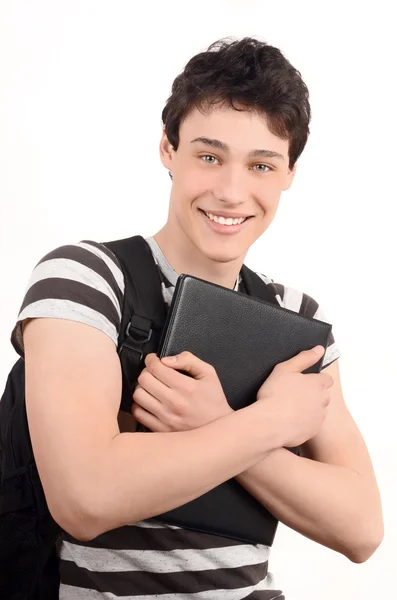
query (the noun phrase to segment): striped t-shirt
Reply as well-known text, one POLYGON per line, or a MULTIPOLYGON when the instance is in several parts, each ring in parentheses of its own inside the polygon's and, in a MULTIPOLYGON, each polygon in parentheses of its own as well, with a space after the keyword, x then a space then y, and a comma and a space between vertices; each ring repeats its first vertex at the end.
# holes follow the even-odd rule
MULTIPOLYGON (((78 541, 66 533, 62 534, 58 546, 61 579, 60 600, 101 600, 121 597, 125 600, 243 600, 283 600, 284 596, 268 570, 270 547, 258 544, 248 544, 215 535, 199 533, 149 519, 109 531, 90 541, 78 541)), ((60 247, 46 255, 33 270, 12 336, 12 344, 23 357, 22 321, 28 318, 59 318, 82 322, 101 330, 113 340, 116 349, 121 318, 124 289, 124 277, 116 257, 104 245, 91 241, 84 242, 60 247)), ((266 276, 258 273, 264 282, 271 287, 280 305, 303 315, 325 321, 326 317, 316 301, 306 294, 278 283, 266 276)), ((167 261, 153 237, 148 237, 148 242, 159 270, 164 301, 170 305, 178 275, 167 261)), ((331 333, 323 362, 323 369, 341 356, 331 333)), ((234 290, 243 291, 242 281, 239 275, 234 290)))

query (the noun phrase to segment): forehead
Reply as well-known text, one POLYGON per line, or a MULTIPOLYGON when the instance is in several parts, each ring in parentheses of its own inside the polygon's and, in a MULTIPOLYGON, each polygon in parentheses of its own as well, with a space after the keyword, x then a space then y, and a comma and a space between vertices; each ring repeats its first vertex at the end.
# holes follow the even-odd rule
POLYGON ((269 129, 266 115, 250 110, 236 110, 228 106, 200 109, 194 107, 182 121, 179 130, 180 145, 188 148, 196 137, 205 137, 220 140, 229 146, 231 153, 247 153, 257 149, 273 150, 287 156, 289 144, 288 140, 279 137, 272 133, 269 129))

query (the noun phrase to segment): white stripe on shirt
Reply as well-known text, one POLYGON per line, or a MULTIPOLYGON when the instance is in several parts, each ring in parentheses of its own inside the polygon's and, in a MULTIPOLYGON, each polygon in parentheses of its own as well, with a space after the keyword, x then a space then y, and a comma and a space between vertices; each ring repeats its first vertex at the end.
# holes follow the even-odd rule
POLYGON ((79 303, 68 300, 56 299, 44 299, 29 304, 20 314, 18 318, 20 323, 27 318, 55 318, 68 319, 84 323, 92 326, 107 334, 114 342, 117 347, 118 340, 118 332, 114 325, 101 313, 93 309, 79 303))
POLYGON ((106 280, 94 270, 75 260, 62 258, 55 258, 43 262, 37 265, 33 272, 29 281, 29 287, 40 281, 54 277, 78 282, 86 285, 104 294, 109 297, 113 304, 121 322, 121 312, 119 302, 112 288, 106 280))
POLYGON ((65 540, 60 549, 60 558, 74 562, 77 566, 97 572, 141 572, 166 573, 185 572, 187 565, 190 572, 210 570, 216 568, 222 568, 226 563, 228 569, 263 563, 268 560, 270 553, 270 548, 264 545, 242 544, 237 546, 203 549, 190 549, 168 550, 166 554, 168 560, 164 561, 164 551, 148 550, 116 550, 105 548, 84 547, 65 540))
POLYGON ((80 242, 72 245, 76 246, 81 247, 91 252, 97 256, 104 261, 112 273, 115 279, 120 290, 124 294, 125 285, 124 280, 124 275, 120 269, 113 260, 108 257, 108 255, 103 252, 97 247, 84 242, 80 242))

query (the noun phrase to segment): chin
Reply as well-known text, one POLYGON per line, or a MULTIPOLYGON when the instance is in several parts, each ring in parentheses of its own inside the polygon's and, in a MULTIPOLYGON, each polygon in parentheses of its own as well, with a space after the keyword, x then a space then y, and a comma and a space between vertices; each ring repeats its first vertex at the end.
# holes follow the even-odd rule
POLYGON ((245 250, 238 249, 222 248, 218 247, 212 249, 207 246, 199 245, 199 249, 202 254, 208 259, 214 262, 221 263, 228 263, 233 262, 245 256, 246 252, 245 250))

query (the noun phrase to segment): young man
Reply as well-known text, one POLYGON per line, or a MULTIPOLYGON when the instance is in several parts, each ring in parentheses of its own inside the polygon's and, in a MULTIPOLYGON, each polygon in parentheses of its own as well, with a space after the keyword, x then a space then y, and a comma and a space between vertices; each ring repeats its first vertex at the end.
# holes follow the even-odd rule
MULTIPOLYGON (((255 404, 236 412, 230 410, 215 371, 192 354, 184 353, 172 360, 160 360, 153 354, 148 355, 134 395, 132 415, 118 413, 121 394, 121 369, 116 349, 124 287, 123 275, 116 257, 100 243, 89 241, 58 248, 43 258, 34 270, 12 337, 13 343, 26 360, 26 401, 33 448, 50 510, 64 530, 59 548, 61 572, 60 599, 95 599, 113 597, 172 599, 284 599, 267 568, 270 548, 168 526, 151 518, 197 497, 233 476, 281 521, 306 536, 360 563, 368 559, 383 539, 383 522, 378 488, 366 446, 344 402, 339 375, 338 352, 333 336, 325 353, 321 374, 301 374, 320 359, 312 349, 278 365, 259 391, 255 404), (135 432, 136 419, 151 429, 151 434, 135 432), (302 445, 300 458, 285 448, 302 445), (178 370, 190 371, 190 378, 178 370)), ((289 189, 309 133, 310 111, 307 89, 300 76, 278 49, 248 37, 236 42, 222 41, 192 59, 175 81, 163 113, 164 126, 159 154, 173 181, 166 226, 147 240, 158 265, 165 303, 170 303, 178 274, 184 272, 235 290, 241 290, 240 271, 249 247, 265 232, 275 216, 282 191, 289 189)), ((260 275, 276 294, 280 305, 311 317, 327 320, 314 298, 260 275)))

